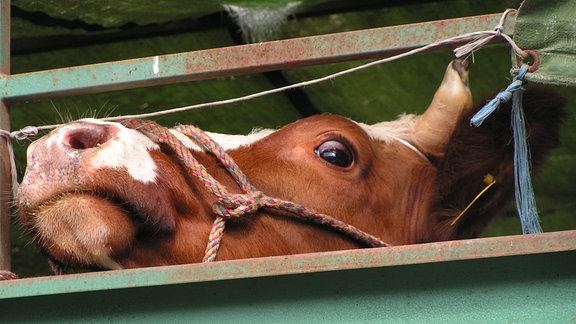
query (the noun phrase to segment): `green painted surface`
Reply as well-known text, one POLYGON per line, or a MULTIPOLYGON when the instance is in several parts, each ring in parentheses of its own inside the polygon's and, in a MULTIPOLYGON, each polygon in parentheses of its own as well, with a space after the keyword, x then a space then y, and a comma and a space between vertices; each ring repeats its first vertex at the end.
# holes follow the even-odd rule
MULTIPOLYGON (((0 269, 7 269, 11 266, 10 243, 10 197, 3 195, 0 198, 0 269)), ((9 24, 7 19, 10 11, 9 1, 3 0, 0 3, 0 73, 10 73, 10 33, 9 24)), ((9 109, 3 100, 0 103, 0 129, 10 129, 10 120, 9 109)), ((7 168, 0 169, 0 192, 5 192, 9 190, 10 174, 7 168)), ((5 165, 9 162, 6 158, 8 153, 7 142, 3 141, 0 145, 0 152, 2 155, 0 165, 5 165)), ((0 100, 4 99, 0 95, 0 100)))
POLYGON ((535 50, 540 58, 540 65, 537 71, 526 76, 528 80, 541 83, 567 85, 576 86, 576 65, 574 64, 576 55, 576 2, 569 0, 526 0, 519 9, 517 24, 517 32, 514 39, 521 48, 535 50))
POLYGON ((0 282, 0 299, 30 297, 76 293, 91 291, 179 284, 195 282, 208 282, 249 278, 359 269, 447 262, 474 259, 479 259, 571 251, 576 251, 576 230, 525 236, 514 236, 422 244, 369 249, 363 249, 240 260, 161 267, 98 272, 60 276, 53 276, 0 282))
POLYGON ((100 291, 86 291, 81 293, 0 300, 0 322, 10 323, 71 322, 79 323, 110 322, 118 323, 137 322, 258 323, 296 322, 301 323, 362 323, 377 322, 460 323, 464 322, 483 323, 571 323, 576 317, 576 274, 573 270, 576 263, 576 253, 562 252, 511 257, 341 271, 211 282, 187 283, 155 287, 147 287, 100 291))
MULTIPOLYGON (((1 78, 0 96, 13 100, 33 99, 60 96, 66 94, 77 94, 115 90, 145 86, 208 79, 275 70, 364 58, 390 56, 389 52, 416 48, 452 37, 487 29, 499 22, 500 14, 466 18, 456 21, 432 22, 386 29, 386 28, 332 35, 324 35, 298 39, 247 45, 148 57, 89 65, 15 74, 1 78)), ((507 33, 513 33, 513 23, 508 23, 507 33)), ((431 66, 443 65, 439 62, 431 66)))
POLYGON ((291 2, 300 2, 303 9, 324 3, 325 6, 330 6, 329 2, 335 2, 326 0, 301 0, 297 1, 285 0, 229 0, 225 1, 215 0, 180 1, 176 0, 126 0, 122 1, 110 0, 84 0, 80 2, 72 0, 13 0, 12 3, 19 8, 29 11, 42 11, 55 18, 66 20, 80 19, 87 24, 93 24, 105 27, 120 27, 129 23, 144 25, 156 23, 164 23, 176 20, 191 19, 198 19, 205 16, 219 13, 224 5, 236 5, 248 8, 277 7, 284 6, 291 2))

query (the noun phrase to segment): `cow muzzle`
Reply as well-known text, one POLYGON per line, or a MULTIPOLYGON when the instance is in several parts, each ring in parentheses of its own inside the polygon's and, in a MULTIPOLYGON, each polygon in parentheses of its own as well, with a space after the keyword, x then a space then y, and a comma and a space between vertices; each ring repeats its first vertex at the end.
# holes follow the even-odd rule
POLYGON ((27 169, 16 198, 21 220, 39 246, 55 259, 63 263, 115 269, 121 267, 112 260, 112 254, 120 253, 129 247, 137 231, 137 224, 130 215, 131 197, 123 195, 131 182, 148 181, 154 178, 155 165, 148 153, 148 149, 155 149, 158 145, 136 131, 125 128, 120 124, 89 120, 83 120, 66 125, 32 143, 28 149, 27 156, 28 162, 27 169))

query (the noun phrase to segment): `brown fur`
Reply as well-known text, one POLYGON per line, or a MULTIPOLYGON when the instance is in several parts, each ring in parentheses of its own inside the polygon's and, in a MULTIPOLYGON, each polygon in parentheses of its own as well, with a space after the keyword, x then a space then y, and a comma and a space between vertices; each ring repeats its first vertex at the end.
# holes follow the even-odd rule
MULTIPOLYGON (((440 187, 442 199, 432 213, 439 223, 438 230, 442 232, 429 240, 469 238, 478 236, 505 202, 510 201, 514 196, 514 182, 513 160, 514 148, 510 117, 511 101, 504 104, 495 112, 478 128, 470 126, 469 120, 482 105, 462 117, 449 144, 445 157, 438 162, 440 187), (496 184, 480 198, 458 223, 456 230, 451 232, 449 224, 454 216, 464 209, 485 186, 482 178, 489 173, 495 176, 496 184)), ((533 173, 537 173, 551 150, 559 145, 559 130, 561 121, 566 114, 564 110, 565 100, 549 89, 533 88, 524 92, 523 105, 527 126, 528 142, 531 152, 531 162, 533 173)))
MULTIPOLYGON (((509 107, 504 105, 479 128, 471 128, 468 123, 472 113, 461 118, 444 155, 436 157, 432 165, 398 142, 386 143, 372 140, 358 124, 337 116, 325 115, 308 118, 289 125, 250 146, 233 150, 229 152, 256 188, 270 196, 293 201, 351 224, 395 245, 474 237, 482 230, 513 192, 512 155, 509 107), (355 163, 347 168, 336 167, 317 157, 313 150, 328 139, 340 139, 355 153, 355 163), (497 183, 467 214, 454 228, 448 224, 483 188, 482 179, 487 172, 496 175, 497 183)), ((38 218, 47 217, 66 226, 92 222, 100 205, 116 204, 119 208, 107 207, 101 219, 113 235, 93 240, 94 250, 100 249, 123 267, 134 267, 199 262, 202 258, 213 218, 211 207, 215 200, 169 150, 151 152, 159 169, 159 182, 143 185, 121 170, 74 171, 75 186, 60 188, 73 196, 76 190, 91 193, 90 206, 79 206, 74 217, 64 216, 64 221, 55 220, 59 212, 67 216, 66 210, 47 213, 40 211, 47 206, 68 206, 65 202, 51 201, 32 208, 20 204, 21 218, 43 249, 59 262, 76 266, 95 266, 97 258, 84 251, 76 253, 54 245, 46 233, 38 234, 38 218)), ((252 217, 228 222, 218 260, 290 254, 356 248, 358 244, 335 232, 290 219, 281 213, 262 210, 252 217)), ((532 162, 535 168, 541 165, 549 151, 558 144, 558 132, 564 101, 548 91, 534 90, 526 92, 524 107, 529 125, 529 139, 532 151, 532 162)), ((213 176, 233 191, 238 192, 238 187, 212 156, 202 153, 194 154, 213 176)), ((76 235, 82 237, 93 235, 98 228, 78 226, 76 235)), ((64 229, 60 234, 64 240, 73 240, 64 229)), ((75 246, 72 241, 67 246, 75 246)))

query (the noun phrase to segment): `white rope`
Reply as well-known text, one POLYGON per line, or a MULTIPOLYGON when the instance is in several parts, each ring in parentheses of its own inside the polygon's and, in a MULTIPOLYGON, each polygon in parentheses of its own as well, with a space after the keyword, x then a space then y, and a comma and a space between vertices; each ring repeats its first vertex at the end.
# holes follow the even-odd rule
POLYGON ((417 48, 394 56, 378 60, 322 77, 260 92, 240 97, 212 102, 181 107, 149 113, 102 118, 103 120, 112 121, 125 119, 142 118, 147 118, 186 111, 194 109, 217 106, 245 101, 272 94, 292 89, 316 84, 337 78, 342 76, 378 65, 403 58, 434 48, 473 39, 470 43, 455 49, 455 53, 458 49, 457 58, 467 54, 472 51, 476 50, 496 36, 503 37, 512 47, 515 52, 524 59, 529 55, 519 48, 509 36, 501 32, 507 15, 511 12, 516 12, 516 9, 507 9, 503 14, 498 25, 491 31, 485 31, 469 33, 440 41, 417 48))
MULTIPOLYGON (((223 105, 245 101, 272 94, 281 92, 292 89, 316 84, 337 78, 344 75, 403 58, 432 49, 432 48, 470 41, 465 45, 459 47, 454 50, 456 57, 461 57, 478 49, 489 42, 495 37, 502 37, 507 41, 518 56, 524 58, 529 55, 518 47, 512 39, 507 35, 503 33, 503 25, 507 16, 512 12, 516 12, 516 9, 507 9, 503 14, 498 24, 493 30, 468 33, 443 40, 417 48, 394 56, 378 60, 322 77, 248 95, 234 98, 170 109, 149 113, 100 118, 100 120, 109 121, 115 121, 124 119, 149 118, 196 109, 223 105)), ((53 124, 55 125, 33 126, 29 126, 25 127, 20 130, 11 132, 4 130, 0 130, 0 137, 6 138, 10 156, 13 188, 14 194, 18 185, 16 172, 15 159, 11 139, 21 140, 36 135, 41 131, 57 128, 66 124, 53 124)))
POLYGON ((469 54, 478 49, 484 45, 488 43, 495 37, 501 37, 505 39, 511 46, 515 53, 522 58, 526 58, 530 55, 524 51, 519 47, 516 44, 509 36, 503 33, 504 25, 506 17, 512 12, 516 13, 518 11, 514 9, 507 9, 503 14, 500 20, 498 25, 491 31, 484 31, 468 34, 471 35, 473 34, 474 40, 462 46, 456 48, 454 51, 456 57, 459 58, 469 54))
MULTIPOLYGON (((424 52, 430 49, 455 43, 460 43, 467 40, 472 41, 454 50, 456 57, 461 57, 469 53, 478 49, 497 36, 504 38, 511 46, 514 51, 522 58, 526 58, 528 54, 518 47, 510 37, 502 32, 504 23, 507 16, 512 12, 516 12, 516 9, 507 9, 503 14, 498 25, 493 30, 468 33, 443 40, 430 44, 390 57, 378 60, 322 77, 256 93, 244 96, 217 101, 186 106, 148 113, 129 115, 101 118, 101 120, 110 121, 115 121, 124 119, 145 118, 155 117, 175 113, 196 109, 223 105, 245 101, 272 94, 281 92, 292 89, 316 84, 330 80, 381 64, 407 57, 419 53, 424 52)), ((62 126, 65 124, 55 124, 35 127, 27 125, 26 129, 31 127, 40 131, 54 129, 62 126)), ((22 133, 22 131, 16 131, 15 133, 22 133)))

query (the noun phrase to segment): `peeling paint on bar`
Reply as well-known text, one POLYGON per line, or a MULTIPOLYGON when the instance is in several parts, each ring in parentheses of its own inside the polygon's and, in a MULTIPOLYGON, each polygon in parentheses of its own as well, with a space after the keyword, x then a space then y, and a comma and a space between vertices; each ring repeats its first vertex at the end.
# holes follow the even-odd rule
POLYGON ((432 243, 391 247, 340 251, 262 258, 171 266, 88 273, 62 276, 42 277, 9 281, 0 281, 0 299, 114 289, 141 287, 224 280, 275 276, 283 275, 396 266, 513 256, 568 251, 576 250, 576 230, 529 235, 523 235, 432 243))
MULTIPOLYGON (((462 34, 491 29, 498 24, 501 14, 485 15, 396 26, 300 38, 166 55, 51 70, 11 75, 0 75, 0 96, 12 102, 16 100, 38 99, 64 95, 99 92, 214 78, 330 63, 369 58, 381 58, 462 34), (150 61, 154 62, 150 70, 150 61)), ((505 29, 509 35, 513 32, 513 17, 509 17, 505 29)))
POLYGON ((159 62, 159 56, 154 56, 153 61, 153 71, 154 75, 158 75, 159 71, 160 73, 159 62))

